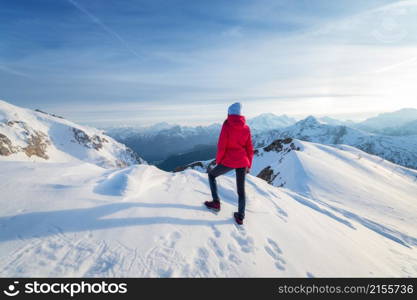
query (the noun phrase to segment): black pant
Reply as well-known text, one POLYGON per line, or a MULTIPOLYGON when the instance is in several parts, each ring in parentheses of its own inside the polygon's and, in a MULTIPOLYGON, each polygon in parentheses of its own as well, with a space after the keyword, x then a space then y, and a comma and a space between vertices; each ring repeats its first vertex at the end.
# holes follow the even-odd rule
MULTIPOLYGON (((238 212, 241 218, 243 219, 245 215, 245 182, 246 168, 236 168, 236 180, 239 203, 238 208, 238 212)), ((217 190, 216 177, 224 174, 234 169, 223 165, 218 165, 208 172, 209 182, 212 195, 213 201, 220 201, 217 190)))

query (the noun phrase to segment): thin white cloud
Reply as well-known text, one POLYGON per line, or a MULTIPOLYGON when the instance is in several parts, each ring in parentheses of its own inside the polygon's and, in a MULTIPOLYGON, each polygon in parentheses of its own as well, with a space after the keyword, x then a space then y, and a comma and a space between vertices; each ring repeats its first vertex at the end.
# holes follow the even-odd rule
POLYGON ((8 67, 4 65, 0 64, 0 71, 2 71, 10 74, 19 76, 29 78, 31 77, 27 74, 13 68, 8 67))
POLYGON ((373 72, 377 73, 382 73, 390 71, 406 66, 415 65, 415 64, 417 61, 417 57, 412 57, 412 58, 398 62, 398 63, 391 64, 383 67, 373 72))
POLYGON ((132 54, 138 58, 142 58, 141 57, 138 52, 134 50, 124 38, 115 31, 105 24, 96 16, 90 12, 74 0, 66 0, 69 2, 91 20, 99 26, 112 37, 119 41, 122 45, 124 47, 132 54))

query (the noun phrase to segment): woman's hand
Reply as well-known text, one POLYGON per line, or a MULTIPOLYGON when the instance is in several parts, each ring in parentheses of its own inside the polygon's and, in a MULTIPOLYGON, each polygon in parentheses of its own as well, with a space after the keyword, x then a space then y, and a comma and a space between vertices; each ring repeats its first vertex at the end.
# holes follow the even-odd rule
POLYGON ((246 173, 249 174, 250 172, 250 168, 248 167, 246 167, 246 173))

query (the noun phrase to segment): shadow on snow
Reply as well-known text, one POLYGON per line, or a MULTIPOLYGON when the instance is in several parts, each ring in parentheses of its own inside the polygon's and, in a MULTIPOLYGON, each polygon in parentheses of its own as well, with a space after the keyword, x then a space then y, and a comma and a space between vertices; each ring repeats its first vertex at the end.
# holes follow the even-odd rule
POLYGON ((228 224, 232 224, 232 219, 226 219, 213 221, 202 219, 189 219, 165 216, 128 218, 113 218, 103 219, 103 217, 131 208, 168 208, 203 211, 207 210, 201 206, 196 206, 180 204, 158 203, 143 203, 125 202, 97 206, 89 208, 71 209, 66 210, 50 211, 28 213, 4 217, 0 217, 0 242, 20 239, 24 239, 54 235, 56 232, 51 231, 51 228, 58 228, 63 232, 79 232, 93 230, 97 230, 120 227, 139 226, 157 224, 189 225, 194 226, 208 226, 228 224))

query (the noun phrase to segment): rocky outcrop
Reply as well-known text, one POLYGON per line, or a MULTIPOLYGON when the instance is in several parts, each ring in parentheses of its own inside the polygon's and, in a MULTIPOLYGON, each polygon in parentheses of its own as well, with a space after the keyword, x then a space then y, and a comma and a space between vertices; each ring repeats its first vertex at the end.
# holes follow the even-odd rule
POLYGON ((28 157, 35 156, 40 157, 44 159, 49 159, 47 152, 48 145, 52 144, 51 143, 46 134, 38 130, 35 130, 29 127, 25 122, 21 121, 12 120, 4 123, 10 127, 15 127, 24 137, 26 144, 26 146, 13 145, 12 141, 5 135, 0 133, 0 155, 7 156, 16 153, 20 152, 24 152, 28 157))
POLYGON ((279 172, 276 174, 274 174, 274 172, 270 165, 268 166, 262 170, 257 176, 257 177, 262 179, 266 181, 270 184, 272 184, 274 180, 279 174, 279 172))
POLYGON ((0 155, 4 156, 8 156, 14 153, 18 152, 18 150, 12 144, 12 143, 8 137, 0 133, 0 155))
POLYGON ((285 139, 278 139, 274 141, 269 145, 263 148, 264 151, 268 152, 272 151, 279 152, 283 151, 284 147, 286 152, 291 152, 289 151, 294 150, 298 151, 301 149, 298 147, 296 147, 294 143, 292 138, 287 138, 285 139), (290 145, 287 147, 285 146, 290 145))
POLYGON ((291 138, 286 138, 284 139, 277 139, 265 147, 257 149, 255 153, 255 157, 260 157, 264 156, 267 152, 275 152, 272 160, 268 162, 268 165, 262 167, 262 168, 256 176, 275 186, 282 187, 286 184, 283 179, 280 175, 283 161, 292 151, 301 151, 300 144, 296 141, 291 138))
POLYGON ((24 128, 26 128, 25 123, 21 121, 18 121, 15 120, 11 121, 7 121, 6 123, 9 127, 13 127, 15 124, 19 124, 24 128))
POLYGON ((41 113, 51 116, 62 119, 64 119, 64 117, 54 114, 45 112, 39 109, 35 109, 35 111, 41 113))
POLYGON ((204 170, 207 172, 213 168, 216 165, 215 160, 211 160, 209 163, 208 161, 204 162, 198 161, 184 166, 180 166, 176 168, 175 168, 174 172, 179 172, 183 171, 187 169, 199 169, 204 170))
POLYGON ((175 168, 174 172, 179 172, 183 171, 187 169, 193 169, 197 167, 202 168, 204 168, 204 166, 202 162, 195 162, 193 163, 192 163, 188 165, 182 166, 178 166, 180 167, 175 168))
POLYGON ((26 153, 27 157, 36 156, 40 157, 44 159, 49 159, 49 156, 45 153, 47 152, 47 148, 51 143, 48 138, 47 135, 42 132, 38 131, 36 131, 28 137, 28 144, 27 146, 22 149, 26 153))
POLYGON ((82 130, 76 128, 72 128, 74 135, 75 140, 80 144, 92 149, 98 150, 102 149, 103 145, 103 143, 108 143, 108 140, 104 138, 97 135, 90 136, 82 130))

